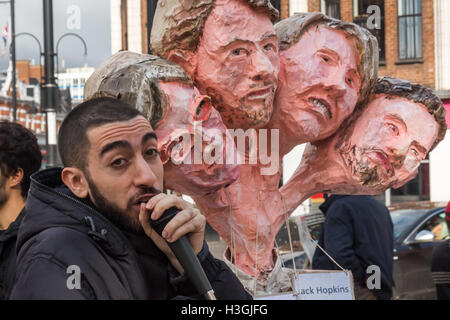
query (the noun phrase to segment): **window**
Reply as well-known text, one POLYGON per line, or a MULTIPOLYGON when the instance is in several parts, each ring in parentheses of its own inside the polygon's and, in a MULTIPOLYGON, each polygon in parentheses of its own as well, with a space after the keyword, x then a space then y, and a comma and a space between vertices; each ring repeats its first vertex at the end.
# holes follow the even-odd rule
POLYGON ((353 22, 358 25, 369 29, 372 34, 377 38, 379 49, 379 61, 384 64, 386 60, 385 47, 385 23, 384 0, 353 0, 353 4, 354 18, 353 22), (368 8, 373 5, 375 5, 379 8, 380 18, 380 25, 369 28, 367 22, 370 16, 377 13, 370 10, 368 14, 368 8))
POLYGON ((422 58, 422 21, 421 0, 398 0, 398 42, 399 60, 418 59, 422 58))
MULTIPOLYGON (((157 5, 158 1, 159 0, 147 0, 147 43, 150 44, 151 28, 152 30, 153 21, 157 5)), ((149 47, 148 49, 150 50, 150 46, 147 47, 149 47)))
POLYGON ((34 88, 27 88, 26 91, 26 95, 29 97, 34 97, 34 88))
POLYGON ((401 187, 397 189, 391 189, 391 193, 393 202, 416 201, 430 201, 430 193, 429 162, 428 157, 424 160, 423 160, 419 168, 417 176, 413 179, 401 187))
POLYGON ((338 19, 341 19, 340 10, 340 0, 321 0, 321 12, 330 17, 338 19))
MULTIPOLYGON (((409 202, 418 201, 430 201, 430 165, 428 155, 421 163, 418 169, 418 173, 416 177, 411 180, 404 185, 396 189, 387 189, 390 194, 391 203, 409 202)), ((375 196, 376 199, 384 203, 386 199, 386 194, 384 192, 375 196)))

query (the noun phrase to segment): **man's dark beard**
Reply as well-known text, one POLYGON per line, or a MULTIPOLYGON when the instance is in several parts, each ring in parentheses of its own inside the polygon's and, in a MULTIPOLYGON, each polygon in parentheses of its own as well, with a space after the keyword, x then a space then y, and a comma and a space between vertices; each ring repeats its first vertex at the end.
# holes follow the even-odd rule
MULTIPOLYGON (((126 212, 110 202, 101 194, 96 186, 92 181, 88 175, 85 175, 91 192, 92 199, 98 211, 117 227, 121 229, 132 233, 143 234, 144 231, 139 221, 138 215, 134 216, 129 216, 126 212)), ((143 189, 140 190, 139 194, 154 193, 159 193, 162 192, 152 187, 143 189)), ((133 203, 129 202, 127 205, 127 210, 131 212, 133 203)))

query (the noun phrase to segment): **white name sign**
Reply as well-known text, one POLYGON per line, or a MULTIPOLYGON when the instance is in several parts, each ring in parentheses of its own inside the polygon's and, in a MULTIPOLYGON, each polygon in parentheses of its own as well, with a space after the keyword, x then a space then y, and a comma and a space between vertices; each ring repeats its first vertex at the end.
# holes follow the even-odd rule
POLYGON ((294 281, 294 286, 300 300, 354 300, 353 279, 351 271, 344 272, 342 271, 320 270, 301 270, 297 272, 297 277, 294 281))

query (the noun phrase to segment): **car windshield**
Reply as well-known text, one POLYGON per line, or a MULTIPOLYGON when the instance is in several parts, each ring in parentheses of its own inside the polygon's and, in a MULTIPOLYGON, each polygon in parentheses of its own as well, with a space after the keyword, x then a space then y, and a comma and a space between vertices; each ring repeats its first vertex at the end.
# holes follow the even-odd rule
POLYGON ((391 212, 391 215, 394 227, 394 240, 397 240, 405 231, 410 229, 423 215, 427 211, 423 210, 416 210, 406 209, 404 210, 396 210, 391 212))

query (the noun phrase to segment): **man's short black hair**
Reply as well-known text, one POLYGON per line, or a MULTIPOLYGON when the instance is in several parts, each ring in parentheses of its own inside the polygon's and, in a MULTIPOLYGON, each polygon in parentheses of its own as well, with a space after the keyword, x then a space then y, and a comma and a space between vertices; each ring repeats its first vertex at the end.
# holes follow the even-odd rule
POLYGON ((140 112, 125 102, 109 97, 102 97, 88 100, 82 103, 69 112, 61 125, 58 136, 58 145, 60 156, 65 167, 76 167, 86 172, 87 166, 86 161, 89 149, 89 141, 87 135, 87 131, 92 128, 98 127, 110 123, 127 121, 139 116, 143 116, 140 112))
POLYGON ((23 198, 26 198, 30 183, 30 175, 39 170, 41 166, 42 155, 36 137, 33 132, 19 124, 6 121, 2 121, 0 124, 0 169, 3 176, 8 177, 17 172, 18 168, 23 170, 23 178, 21 182, 21 194, 23 198))

